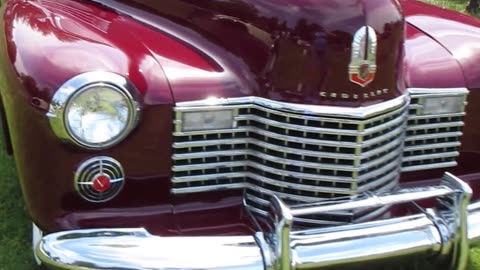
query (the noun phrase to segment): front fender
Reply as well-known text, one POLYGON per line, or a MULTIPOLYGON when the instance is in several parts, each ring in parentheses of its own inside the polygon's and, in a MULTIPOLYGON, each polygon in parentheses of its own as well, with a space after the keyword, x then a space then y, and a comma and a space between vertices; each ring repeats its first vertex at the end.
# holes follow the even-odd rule
POLYGON ((470 16, 449 10, 436 7, 415 1, 404 0, 403 6, 404 8, 407 22, 423 32, 437 42, 451 54, 463 71, 466 85, 469 89, 476 89, 480 88, 480 67, 478 64, 480 60, 480 24, 480 20, 470 16))
MULTIPOLYGON (((160 215, 170 215, 169 196, 172 116, 172 97, 168 83, 161 67, 152 54, 137 37, 156 34, 150 29, 114 12, 106 10, 87 2, 62 0, 58 1, 13 1, 7 2, 3 8, 3 34, 0 41, 0 60, 2 64, 0 75, 0 90, 3 97, 20 179, 27 206, 34 221, 43 230, 49 232, 69 228, 92 226, 95 219, 112 220, 118 216, 119 209, 130 213, 130 222, 146 213, 154 212, 160 215), (58 87, 77 74, 97 70, 113 72, 128 78, 140 92, 145 105, 140 125, 125 141, 111 149, 103 151, 89 151, 60 142, 51 130, 46 114, 51 99, 58 87), (122 163, 126 172, 128 189, 111 202, 103 204, 92 204, 82 200, 76 193, 73 184, 74 172, 82 161, 92 157, 102 155, 111 156, 122 163), (144 208, 151 207, 142 211, 131 211, 135 208, 144 208)), ((168 227, 165 221, 161 226, 168 227)))

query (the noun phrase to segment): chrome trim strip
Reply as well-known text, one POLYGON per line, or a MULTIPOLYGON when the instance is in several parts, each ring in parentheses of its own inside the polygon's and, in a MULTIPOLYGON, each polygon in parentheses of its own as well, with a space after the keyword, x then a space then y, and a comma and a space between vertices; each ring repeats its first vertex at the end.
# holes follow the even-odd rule
POLYGON ((416 104, 410 104, 409 107, 410 110, 415 110, 422 109, 423 107, 422 105, 416 104))
POLYGON ((447 148, 457 147, 461 146, 461 143, 459 142, 449 142, 447 143, 437 143, 432 145, 428 144, 429 145, 424 145, 412 146, 404 147, 404 152, 417 151, 428 150, 432 149, 447 148))
POLYGON ((435 154, 431 154, 419 155, 405 157, 401 160, 404 162, 414 161, 421 160, 431 159, 442 158, 455 157, 459 156, 460 153, 456 151, 452 152, 447 152, 435 154))
POLYGON ((436 169, 443 168, 454 167, 458 165, 459 164, 455 161, 451 161, 453 162, 447 162, 430 164, 413 166, 403 167, 402 167, 401 171, 404 172, 408 172, 422 170, 436 169))
POLYGON ((102 150, 113 146, 124 140, 138 124, 140 117, 141 109, 140 98, 136 87, 124 77, 114 73, 101 71, 94 71, 80 74, 70 79, 61 86, 55 93, 49 106, 49 110, 47 115, 52 130, 61 141, 77 145, 83 148, 94 150, 102 150), (129 103, 129 109, 130 113, 128 117, 128 122, 124 131, 118 136, 107 142, 99 144, 93 144, 79 140, 69 131, 69 127, 65 122, 65 113, 70 101, 77 95, 93 87, 99 86, 108 87, 121 93, 129 103))
POLYGON ((439 118, 458 117, 462 117, 466 115, 465 111, 460 113, 443 114, 431 115, 411 115, 409 116, 409 120, 417 120, 424 119, 439 118))
POLYGON ((423 97, 424 95, 431 96, 445 96, 458 95, 462 95, 464 96, 469 94, 469 90, 466 88, 409 88, 408 91, 412 96, 416 98, 419 97, 423 97))
POLYGON ((225 173, 207 174, 197 175, 182 177, 172 177, 172 182, 175 183, 186 183, 190 182, 195 183, 193 182, 212 181, 221 180, 229 178, 240 178, 245 176, 245 172, 235 172, 231 173, 225 173))
POLYGON ((451 137, 459 137, 463 135, 463 133, 459 131, 457 132, 449 132, 433 134, 418 135, 406 136, 405 141, 411 141, 422 140, 435 139, 451 137))
POLYGON ((235 128, 233 129, 228 129, 214 130, 194 131, 189 131, 185 132, 181 131, 177 131, 173 132, 173 135, 176 136, 187 136, 204 135, 219 134, 230 133, 234 134, 235 133, 240 133, 249 131, 244 128, 235 128))
POLYGON ((245 184, 243 183, 238 183, 234 184, 217 184, 209 186, 199 186, 184 188, 172 188, 171 191, 172 194, 187 194, 199 192, 212 192, 228 190, 241 189, 245 188, 245 184))
MULTIPOLYGON (((205 163, 201 163, 189 165, 177 165, 172 167, 172 171, 175 172, 189 171, 202 170, 216 169, 225 168, 242 167, 246 165, 246 161, 228 161, 230 162, 225 162, 205 163)), ((247 155, 252 151, 248 150, 240 150, 242 151, 238 151, 239 155, 247 155)))
POLYGON ((430 129, 449 128, 457 127, 461 127, 465 124, 462 122, 447 122, 445 123, 424 124, 418 124, 410 126, 407 127, 407 131, 426 130, 430 129))
POLYGON ((226 108, 224 106, 231 105, 254 104, 273 109, 282 111, 293 112, 301 114, 318 115, 335 117, 354 118, 368 118, 379 114, 385 111, 402 106, 404 104, 408 103, 409 99, 409 95, 404 95, 394 99, 381 103, 365 107, 354 108, 333 106, 315 105, 309 105, 289 103, 276 101, 259 97, 222 98, 210 98, 198 101, 180 102, 176 104, 175 110, 179 112, 188 111, 197 111, 206 108, 215 108, 212 106, 219 106, 219 108, 226 108))

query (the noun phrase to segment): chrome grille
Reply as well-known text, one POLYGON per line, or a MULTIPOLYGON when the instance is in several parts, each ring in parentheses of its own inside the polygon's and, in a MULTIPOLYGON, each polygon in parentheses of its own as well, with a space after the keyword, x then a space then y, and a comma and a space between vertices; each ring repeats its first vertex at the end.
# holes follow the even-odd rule
MULTIPOLYGON (((220 105, 200 106, 176 106, 174 141, 172 192, 177 194, 227 189, 245 188, 245 202, 253 212, 265 215, 268 208, 268 196, 275 194, 290 204, 297 204, 325 199, 349 197, 367 191, 381 191, 391 189, 397 186, 401 163, 405 126, 408 110, 408 98, 402 97, 369 108, 347 109, 343 113, 341 108, 315 106, 318 112, 307 106, 299 107, 257 98, 227 100, 220 105), (183 113, 191 111, 227 110, 233 110, 235 123, 232 129, 193 132, 182 132, 183 113)), ((350 212, 346 213, 332 213, 327 216, 306 217, 300 222, 318 224, 329 224, 350 222, 367 217, 371 212, 350 212)))
POLYGON ((459 154, 460 141, 464 124, 463 120, 465 113, 466 98, 469 91, 463 88, 457 89, 410 89, 411 101, 409 111, 407 133, 402 164, 402 171, 412 171, 457 166, 456 158, 459 154), (446 114, 423 115, 424 105, 424 100, 430 97, 438 98, 447 97, 458 97, 463 104, 459 112, 446 114))

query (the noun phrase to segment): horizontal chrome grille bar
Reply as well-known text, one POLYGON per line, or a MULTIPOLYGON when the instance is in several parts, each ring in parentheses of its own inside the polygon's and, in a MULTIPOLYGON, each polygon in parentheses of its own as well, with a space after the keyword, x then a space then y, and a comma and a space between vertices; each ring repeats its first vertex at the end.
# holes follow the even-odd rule
POLYGON ((411 126, 410 125, 407 129, 407 131, 427 130, 431 129, 433 130, 437 130, 441 128, 448 128, 457 127, 461 127, 463 126, 463 122, 459 121, 459 122, 444 123, 426 124, 411 126))
MULTIPOLYGON (((465 111, 460 113, 442 114, 435 115, 435 117, 440 118, 451 117, 449 118, 456 117, 462 117, 466 115, 465 111)), ((432 115, 411 115, 409 118, 409 120, 418 120, 431 119, 432 117, 432 115)), ((410 105, 410 109, 413 109, 412 106, 413 105, 410 105)))
POLYGON ((406 137, 405 140, 407 142, 412 141, 416 141, 434 139, 444 138, 459 137, 463 135, 463 133, 461 132, 447 132, 445 133, 430 134, 420 135, 411 135, 406 137))
POLYGON ((406 161, 410 161, 426 159, 444 158, 451 157, 457 157, 459 154, 459 152, 455 152, 450 152, 438 154, 431 154, 414 156, 408 157, 404 157, 403 159, 404 163, 406 161))
POLYGON ((451 161, 453 162, 448 162, 436 163, 424 165, 418 165, 414 166, 414 165, 402 167, 402 172, 408 172, 420 170, 435 169, 452 167, 457 166, 457 162, 455 161, 451 161))
POLYGON ((406 152, 417 151, 427 150, 441 148, 447 148, 458 147, 462 144, 460 142, 456 141, 457 142, 440 143, 432 145, 421 145, 404 147, 404 151, 406 152))

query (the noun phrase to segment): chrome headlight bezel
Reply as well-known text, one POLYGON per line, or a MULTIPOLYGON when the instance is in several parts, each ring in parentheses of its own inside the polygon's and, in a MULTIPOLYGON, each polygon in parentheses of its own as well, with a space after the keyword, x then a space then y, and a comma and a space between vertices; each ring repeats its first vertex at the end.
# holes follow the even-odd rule
POLYGON ((122 76, 114 73, 101 71, 89 72, 78 75, 65 82, 55 93, 50 104, 47 115, 51 127, 54 133, 61 141, 73 144, 86 149, 95 150, 101 150, 112 147, 125 139, 137 125, 140 118, 141 108, 138 92, 134 85, 122 76), (67 122, 66 115, 67 109, 71 101, 83 93, 97 87, 103 87, 117 92, 124 97, 128 104, 129 113, 126 125, 122 132, 110 140, 102 143, 94 143, 83 141, 73 134, 67 122))

